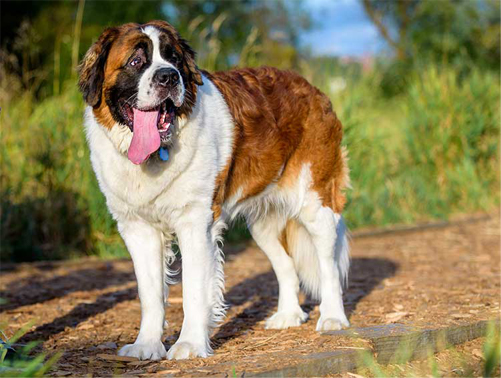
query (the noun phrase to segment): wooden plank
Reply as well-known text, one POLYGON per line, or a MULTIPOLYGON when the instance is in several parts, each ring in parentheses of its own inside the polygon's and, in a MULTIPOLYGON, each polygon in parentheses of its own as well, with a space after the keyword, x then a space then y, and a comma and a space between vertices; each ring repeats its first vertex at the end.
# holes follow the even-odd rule
POLYGON ((331 331, 323 332, 323 334, 328 335, 350 337, 355 338, 359 338, 369 340, 384 337, 394 337, 408 334, 410 333, 419 331, 421 329, 404 324, 394 323, 395 324, 382 325, 367 327, 351 328, 335 331, 331 331))
POLYGON ((355 370, 364 366, 360 358, 363 351, 373 353, 376 360, 379 364, 402 363, 427 357, 431 353, 435 353, 449 347, 463 343, 485 335, 488 328, 489 323, 494 323, 496 327, 500 328, 500 320, 496 319, 492 321, 483 321, 471 324, 436 329, 430 328, 418 328, 401 324, 393 324, 381 326, 368 327, 326 332, 328 335, 350 337, 367 340, 373 345, 373 350, 337 350, 298 357, 302 361, 297 364, 280 369, 258 373, 247 372, 244 376, 261 377, 301 377, 324 376, 330 374, 337 374, 355 370))
MULTIPOLYGON (((402 363, 411 360, 425 358, 431 353, 435 353, 445 349, 451 346, 461 344, 465 342, 485 335, 489 321, 482 321, 472 324, 435 329, 418 329, 411 327, 400 325, 394 325, 389 329, 384 329, 387 327, 373 327, 363 330, 358 337, 364 338, 370 340, 373 346, 377 362, 382 364, 393 363, 402 363)), ((499 318, 493 322, 499 327, 499 318)))
POLYGON ((395 225, 386 227, 371 229, 361 229, 349 234, 354 238, 361 238, 377 236, 381 236, 398 233, 404 233, 428 230, 429 229, 437 229, 479 222, 489 220, 492 216, 489 214, 482 214, 482 215, 465 218, 465 219, 437 221, 432 222, 420 223, 409 225, 395 225))
POLYGON ((244 375, 247 377, 306 377, 325 376, 329 374, 349 371, 355 369, 357 366, 361 350, 336 350, 336 351, 317 353, 301 357, 304 361, 300 362, 299 364, 281 369, 254 374, 249 372, 244 375))

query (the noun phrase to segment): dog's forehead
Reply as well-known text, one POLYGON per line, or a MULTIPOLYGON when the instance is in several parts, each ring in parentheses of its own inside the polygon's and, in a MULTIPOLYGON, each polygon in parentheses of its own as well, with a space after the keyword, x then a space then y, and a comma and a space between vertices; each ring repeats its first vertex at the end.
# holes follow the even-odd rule
POLYGON ((154 48, 157 49, 162 49, 169 46, 175 50, 180 54, 182 53, 182 48, 179 42, 179 38, 173 27, 167 28, 156 25, 147 24, 142 27, 142 31, 152 40, 154 48))
POLYGON ((159 30, 158 31, 162 37, 165 37, 174 41, 178 38, 177 37, 178 33, 174 27, 165 21, 161 21, 155 20, 157 21, 151 21, 147 23, 142 25, 142 29, 149 28, 153 28, 157 30, 159 30))
POLYGON ((177 50, 177 38, 173 27, 168 28, 152 23, 142 25, 136 24, 131 24, 123 25, 120 29, 120 34, 111 49, 108 59, 110 68, 116 68, 123 64, 123 60, 127 58, 137 45, 141 42, 145 42, 152 48, 160 48, 160 46, 171 45, 177 50))
POLYGON ((158 27, 158 26, 146 24, 145 26, 141 27, 141 31, 148 36, 153 39, 153 38, 157 38, 165 42, 173 43, 177 40, 174 34, 168 30, 158 27))

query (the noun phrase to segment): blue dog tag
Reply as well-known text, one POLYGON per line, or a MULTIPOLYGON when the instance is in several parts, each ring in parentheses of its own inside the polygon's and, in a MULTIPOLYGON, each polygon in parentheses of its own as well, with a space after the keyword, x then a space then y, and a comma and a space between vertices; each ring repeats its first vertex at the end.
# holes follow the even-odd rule
POLYGON ((161 160, 164 161, 168 161, 169 157, 169 154, 168 149, 162 147, 162 148, 159 149, 159 155, 161 160))

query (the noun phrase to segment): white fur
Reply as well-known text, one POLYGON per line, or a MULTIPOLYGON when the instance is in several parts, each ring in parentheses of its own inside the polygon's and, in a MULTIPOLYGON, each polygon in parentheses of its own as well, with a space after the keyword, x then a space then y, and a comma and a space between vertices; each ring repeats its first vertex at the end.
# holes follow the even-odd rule
POLYGON ((135 221, 119 222, 119 230, 133 259, 141 303, 142 317, 140 331, 135 343, 124 347, 120 350, 119 354, 144 359, 159 359, 166 357, 166 351, 161 341, 164 323, 164 289, 163 285, 164 269, 162 251, 163 247, 161 232, 149 224, 139 220, 135 221))
POLYGON ((271 263, 277 277, 279 284, 279 300, 277 313, 276 313, 266 321, 266 328, 279 329, 298 326, 307 319, 307 314, 303 312, 299 304, 298 298, 299 288, 299 281, 292 258, 289 256, 280 242, 280 235, 285 225, 287 218, 281 217, 277 211, 269 211, 249 226, 250 232, 258 245, 267 255, 271 263))
MULTIPOLYGON (((314 298, 321 299, 321 277, 319 271, 319 262, 316 249, 313 243, 311 236, 305 227, 300 222, 291 222, 287 224, 287 243, 303 288, 308 293, 314 298)), ((336 235, 336 245, 334 253, 334 258, 339 271, 340 281, 345 287, 347 283, 348 273, 350 263, 349 256, 349 248, 347 231, 342 217, 338 223, 336 235)))
POLYGON ((309 275, 317 275, 309 280, 321 288, 313 290, 319 292, 321 300, 320 307, 320 318, 317 323, 317 331, 337 330, 350 325, 345 315, 342 298, 342 280, 347 276, 349 265, 349 253, 344 224, 340 215, 333 212, 330 208, 321 206, 318 196, 312 194, 309 200, 305 205, 300 218, 301 223, 307 231, 315 248, 318 269, 310 271, 309 275))
POLYGON ((283 188, 274 183, 267 186, 263 192, 251 198, 244 201, 239 201, 242 194, 242 189, 237 190, 237 193, 226 202, 223 207, 224 212, 230 219, 234 219, 238 215, 244 215, 248 223, 253 223, 259 219, 266 216, 269 211, 274 211, 279 212, 279 216, 284 219, 297 217, 308 193, 311 182, 310 164, 305 164, 302 168, 295 184, 291 187, 283 188))
MULTIPOLYGON (((317 326, 318 331, 338 329, 349 325, 344 313, 341 283, 346 281, 349 268, 349 250, 345 226, 341 216, 327 207, 323 207, 317 194, 310 189, 311 181, 311 173, 309 164, 304 164, 293 187, 282 188, 276 184, 271 184, 259 195, 235 205, 228 213, 234 216, 239 213, 245 216, 254 240, 269 258, 279 283, 279 302, 277 312, 267 320, 266 327, 280 329, 297 326, 306 320, 307 316, 300 308, 298 300, 299 284, 314 297, 321 299, 321 317, 317 326), (280 236, 285 227, 290 257, 280 242, 280 236)), ((230 205, 237 202, 236 197, 227 201, 230 205)), ((242 196, 238 191, 236 196, 242 196)))
POLYGON ((177 104, 182 104, 184 97, 185 91, 182 76, 175 66, 169 62, 163 59, 160 53, 160 48, 159 33, 158 29, 152 26, 148 26, 142 31, 152 40, 153 48, 152 61, 150 66, 145 71, 141 77, 138 87, 137 106, 140 108, 153 108, 160 104, 165 99, 158 96, 155 86, 153 84, 153 77, 156 71, 162 68, 171 68, 178 72, 180 82, 177 87, 178 91, 172 100, 177 104))
POLYGON ((162 295, 146 287, 140 277, 151 270, 156 272, 163 267, 162 254, 167 252, 167 248, 157 249, 161 242, 153 246, 149 235, 155 230, 164 240, 170 240, 174 232, 178 237, 183 257, 183 290, 185 318, 179 341, 169 351, 168 358, 185 358, 197 356, 207 356, 212 352, 209 343, 209 331, 224 314, 223 294, 224 278, 222 267, 222 253, 217 241, 225 225, 220 222, 213 225, 211 206, 216 176, 225 166, 231 155, 233 123, 227 107, 220 93, 210 81, 204 78, 204 85, 199 87, 196 105, 188 121, 179 122, 168 162, 149 161, 139 166, 134 165, 127 159, 125 145, 130 142, 131 133, 126 126, 116 124, 110 132, 98 124, 90 107, 86 111, 86 127, 92 162, 101 189, 106 197, 108 206, 119 227, 122 235, 134 260, 143 315, 150 320, 142 322, 140 336, 133 347, 127 346, 119 353, 142 358, 160 358, 164 355, 144 343, 142 339, 148 339, 150 344, 160 345, 162 333, 158 329, 159 319, 164 316, 158 309, 163 303, 162 295), (158 261, 159 268, 149 267, 140 256, 150 256, 149 262, 158 261), (141 232, 148 225, 148 233, 141 232), (136 228, 140 222, 142 228, 136 228))
MULTIPOLYGON (((209 339, 210 331, 225 314, 223 297, 224 281, 221 235, 226 226, 225 222, 240 214, 245 217, 253 237, 269 258, 278 278, 280 291, 278 311, 266 321, 266 328, 285 328, 299 325, 308 318, 299 305, 298 296, 300 283, 321 299, 321 317, 317 326, 317 330, 337 329, 348 324, 343 308, 341 283, 349 268, 348 247, 341 218, 329 208, 323 207, 317 194, 311 190, 311 173, 309 163, 303 166, 293 186, 282 187, 278 183, 279 177, 257 196, 241 202, 243 187, 223 205, 223 216, 214 223, 211 208, 217 175, 224 169, 231 157, 233 142, 234 124, 227 105, 221 94, 210 80, 203 76, 204 85, 198 87, 197 101, 189 118, 176 119, 173 126, 173 144, 170 148, 170 158, 167 162, 151 159, 140 165, 132 164, 127 158, 127 150, 133 136, 128 127, 117 124, 109 130, 101 126, 96 120, 90 107, 86 109, 85 123, 92 163, 101 189, 133 260, 138 283, 142 314, 140 332, 135 343, 122 348, 118 354, 146 359, 205 357, 212 353, 209 339), (175 257, 170 247, 175 234, 182 254, 184 320, 179 338, 167 353, 162 343, 164 320, 164 303, 167 299, 169 284, 173 273, 168 267, 175 257), (288 232, 288 241, 293 243, 289 256, 280 242, 280 236, 288 221, 298 225, 300 232, 288 232)), ((144 31, 152 39, 154 47, 154 64, 167 64, 158 53, 158 31, 147 26, 144 31)), ((147 88, 152 76, 147 70, 140 82, 140 101, 150 107, 153 101, 141 88, 147 88)))

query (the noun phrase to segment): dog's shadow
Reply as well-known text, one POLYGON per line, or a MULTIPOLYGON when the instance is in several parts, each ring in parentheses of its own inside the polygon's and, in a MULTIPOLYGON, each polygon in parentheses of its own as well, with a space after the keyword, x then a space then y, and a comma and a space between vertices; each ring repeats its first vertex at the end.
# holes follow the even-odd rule
MULTIPOLYGON (((220 327, 212 339, 215 350, 227 342, 240 336, 270 315, 273 309, 277 307, 278 297, 278 285, 274 272, 270 271, 246 279, 229 289, 225 297, 227 302, 231 306, 238 306, 250 304, 220 327)), ((60 276, 45 280, 32 279, 17 285, 16 290, 11 293, 11 302, 3 305, 3 310, 11 310, 21 306, 45 302, 52 299, 64 296, 76 290, 94 290, 129 282, 134 279, 134 274, 130 272, 118 272, 110 268, 102 271, 86 269, 78 270, 64 276, 60 276), (88 277, 101 278, 100 275, 106 275, 108 280, 93 280, 88 277), (33 295, 25 295, 29 291, 33 295)), ((22 337, 23 342, 34 340, 45 340, 52 336, 61 332, 67 327, 74 328, 84 321, 112 308, 118 303, 132 300, 137 298, 137 287, 102 294, 92 303, 81 303, 68 313, 38 327, 22 337)), ((396 263, 387 259, 375 258, 354 258, 351 265, 350 276, 350 285, 345 295, 345 307, 348 316, 353 312, 359 302, 381 283, 383 279, 393 276, 399 267, 396 263)), ((311 311, 315 306, 310 300, 302 308, 307 312, 311 311)), ((170 335, 168 343, 175 341, 177 335, 170 335)), ((242 248, 236 248, 230 253, 239 253, 242 248)), ((3 292, 3 296, 7 296, 7 292, 3 292)))
POLYGON ((62 332, 67 328, 75 328, 81 323, 89 319, 114 307, 119 303, 133 300, 137 298, 137 288, 135 287, 103 294, 97 297, 93 303, 82 303, 73 308, 70 312, 47 323, 42 324, 23 336, 20 341, 24 342, 47 340, 53 336, 62 332))
MULTIPOLYGON (((215 349, 220 347, 227 342, 238 337, 254 327, 257 323, 267 318, 276 307, 278 302, 278 283, 272 270, 247 279, 232 287, 226 294, 226 300, 230 306, 239 306, 251 301, 251 304, 220 327, 212 339, 215 349)), ((345 310, 348 317, 356 308, 357 304, 374 290, 384 279, 395 275, 399 265, 391 260, 380 258, 353 258, 351 262, 350 275, 350 284, 344 296, 345 310)), ((309 300, 302 307, 304 311, 309 312, 314 308, 315 303, 309 300)))
MULTIPOLYGON (((14 281, 8 285, 5 290, 0 291, 0 297, 6 302, 0 305, 0 313, 9 310, 13 310, 19 307, 27 306, 45 302, 62 297, 77 291, 93 291, 134 281, 135 277, 133 271, 116 271, 111 264, 104 263, 98 268, 91 268, 77 269, 65 274, 48 278, 44 278, 39 276, 30 276, 22 280, 14 281)), ((41 265, 37 264, 41 270, 50 270, 54 268, 48 264, 41 265)))

